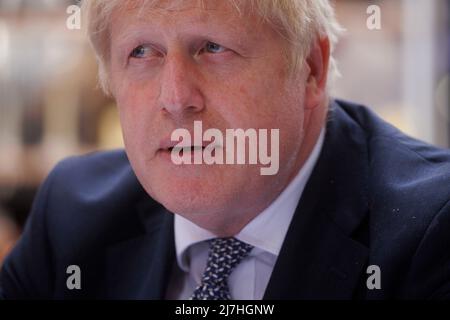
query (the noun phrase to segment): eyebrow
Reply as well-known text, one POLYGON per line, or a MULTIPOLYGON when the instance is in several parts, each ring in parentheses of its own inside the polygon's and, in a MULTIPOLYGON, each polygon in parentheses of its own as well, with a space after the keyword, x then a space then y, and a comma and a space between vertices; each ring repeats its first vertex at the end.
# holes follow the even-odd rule
MULTIPOLYGON (((242 32, 242 30, 238 30, 230 24, 225 25, 221 24, 211 23, 207 21, 194 21, 188 24, 192 27, 182 30, 179 34, 181 38, 199 38, 214 39, 221 38, 226 42, 233 42, 233 44, 242 50, 245 49, 243 44, 248 42, 258 37, 250 36, 248 32, 242 32), (230 32, 223 32, 224 28, 230 32)), ((125 27, 120 29, 114 37, 118 38, 116 49, 120 51, 127 49, 131 42, 145 41, 150 38, 156 38, 161 36, 165 32, 155 31, 151 29, 151 22, 147 21, 139 21, 130 25, 125 23, 125 27)), ((158 43, 156 42, 152 44, 158 45, 158 43)))

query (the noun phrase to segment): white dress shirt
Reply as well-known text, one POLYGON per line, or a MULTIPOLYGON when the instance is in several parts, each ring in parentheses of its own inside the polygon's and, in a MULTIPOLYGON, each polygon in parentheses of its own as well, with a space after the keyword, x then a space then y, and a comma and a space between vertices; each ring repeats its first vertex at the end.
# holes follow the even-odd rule
MULTIPOLYGON (((265 291, 291 221, 305 186, 319 157, 323 144, 326 129, 323 129, 317 142, 309 157, 297 175, 275 200, 263 211, 244 227, 234 238, 254 246, 252 251, 233 271, 229 277, 228 281, 231 297, 236 300, 262 300, 265 291)), ((175 215, 174 226, 176 253, 176 261, 167 293, 167 298, 184 300, 190 298, 197 285, 201 284, 201 279, 206 266, 209 247, 207 240, 218 237, 179 215, 175 215)))

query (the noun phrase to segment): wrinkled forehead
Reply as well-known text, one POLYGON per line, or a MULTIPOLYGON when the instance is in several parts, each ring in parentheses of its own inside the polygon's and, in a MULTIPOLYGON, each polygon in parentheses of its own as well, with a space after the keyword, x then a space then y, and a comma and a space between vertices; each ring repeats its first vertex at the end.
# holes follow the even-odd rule
MULTIPOLYGON (((239 5, 241 1, 235 0, 140 0, 138 1, 127 1, 120 6, 115 8, 112 13, 111 33, 116 39, 131 33, 158 31, 165 33, 176 30, 188 33, 197 28, 209 29, 210 33, 227 31, 231 33, 235 33, 235 37, 255 37, 257 34, 256 30, 262 30, 264 24, 259 15, 253 14, 248 10, 244 4, 239 5)), ((247 0, 249 4, 252 0, 247 0)))
POLYGON ((127 14, 132 15, 137 19, 143 19, 148 18, 149 14, 170 15, 182 14, 183 12, 195 10, 197 11, 205 16, 212 15, 219 13, 224 14, 238 13, 240 15, 248 14, 251 1, 233 0, 128 0, 117 2, 117 4, 112 10, 111 14, 116 16, 127 14))

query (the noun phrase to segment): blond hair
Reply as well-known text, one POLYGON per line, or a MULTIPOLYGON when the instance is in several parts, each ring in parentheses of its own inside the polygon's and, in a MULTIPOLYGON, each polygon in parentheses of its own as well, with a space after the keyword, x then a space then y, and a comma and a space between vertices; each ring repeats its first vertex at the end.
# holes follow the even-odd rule
MULTIPOLYGON (((318 38, 328 37, 330 43, 330 49, 331 53, 328 78, 330 84, 339 73, 335 61, 332 56, 333 50, 343 29, 339 25, 335 17, 334 9, 329 0, 229 0, 240 13, 244 3, 249 9, 257 13, 264 21, 268 23, 288 41, 290 50, 288 54, 290 70, 297 70, 305 56, 310 52, 312 44, 318 38)), ((82 0, 82 9, 87 28, 87 32, 90 42, 94 49, 99 65, 99 83, 106 94, 110 93, 107 69, 107 63, 110 57, 109 46, 109 27, 111 15, 115 9, 119 9, 134 2, 135 6, 151 7, 156 5, 161 0, 82 0)), ((204 5, 205 0, 198 0, 204 5)))

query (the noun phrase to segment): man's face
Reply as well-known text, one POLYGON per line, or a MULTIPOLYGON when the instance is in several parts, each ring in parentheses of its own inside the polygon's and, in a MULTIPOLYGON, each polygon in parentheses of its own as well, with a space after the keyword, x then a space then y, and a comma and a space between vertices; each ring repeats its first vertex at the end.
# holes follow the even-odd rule
POLYGON ((286 58, 286 41, 268 25, 261 22, 256 14, 241 14, 227 1, 206 1, 207 6, 203 7, 196 1, 182 1, 183 5, 167 9, 142 11, 131 8, 114 12, 111 30, 111 59, 110 64, 111 88, 118 105, 127 154, 138 179, 149 194, 171 211, 180 214, 202 226, 211 230, 224 223, 231 224, 247 216, 251 219, 271 202, 299 169, 298 160, 303 138, 303 98, 306 78, 300 73, 294 76, 288 76, 286 58), (263 176, 260 172, 261 165, 175 165, 171 160, 167 144, 173 131, 178 128, 186 128, 193 134, 194 121, 202 121, 204 131, 210 128, 217 128, 225 134, 225 129, 280 129, 279 172, 272 176, 263 176))

